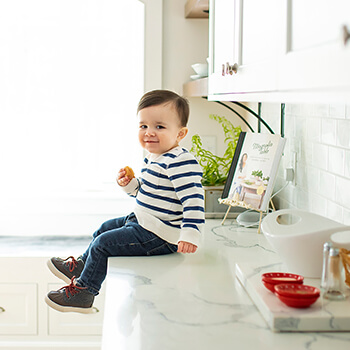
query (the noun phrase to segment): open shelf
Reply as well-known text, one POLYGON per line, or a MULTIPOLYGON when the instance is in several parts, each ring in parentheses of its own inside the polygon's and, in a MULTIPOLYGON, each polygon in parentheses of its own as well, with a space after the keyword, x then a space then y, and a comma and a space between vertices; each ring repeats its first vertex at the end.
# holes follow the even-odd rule
POLYGON ((208 18, 209 16, 208 12, 209 8, 209 0, 188 0, 185 5, 185 18, 208 18))
POLYGON ((184 84, 183 85, 183 95, 186 97, 203 97, 208 95, 208 78, 206 77, 207 78, 203 78, 191 81, 184 84))

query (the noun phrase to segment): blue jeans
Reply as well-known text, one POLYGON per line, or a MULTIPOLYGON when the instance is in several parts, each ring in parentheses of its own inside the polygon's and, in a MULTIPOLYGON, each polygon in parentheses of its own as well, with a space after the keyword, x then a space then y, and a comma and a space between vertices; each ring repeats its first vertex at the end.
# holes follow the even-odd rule
POLYGON ((106 276, 107 270, 107 265, 108 257, 119 256, 144 256, 163 255, 173 253, 177 251, 177 245, 172 244, 162 239, 153 233, 141 227, 138 223, 135 215, 133 213, 128 216, 118 218, 107 221, 93 234, 93 238, 87 250, 81 257, 85 264, 81 275, 76 281, 84 287, 87 287, 89 292, 97 295, 106 276))

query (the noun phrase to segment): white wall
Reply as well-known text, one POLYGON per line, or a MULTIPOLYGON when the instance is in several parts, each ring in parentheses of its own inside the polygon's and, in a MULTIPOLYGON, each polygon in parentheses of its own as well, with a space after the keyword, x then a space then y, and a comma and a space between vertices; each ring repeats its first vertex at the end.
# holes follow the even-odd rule
MULTIPOLYGON (((182 95, 182 87, 184 83, 190 80, 190 76, 194 74, 191 65, 195 63, 205 63, 208 56, 208 32, 209 30, 208 19, 186 19, 184 15, 184 9, 186 0, 163 0, 163 88, 175 91, 182 95)), ((222 156, 225 150, 223 140, 223 133, 221 128, 216 122, 209 119, 209 114, 216 114, 221 116, 225 116, 235 125, 242 125, 241 121, 225 108, 220 106, 213 102, 208 102, 200 98, 189 98, 190 108, 189 134, 182 143, 182 147, 191 148, 191 136, 197 133, 203 136, 217 135, 217 154, 222 156)))

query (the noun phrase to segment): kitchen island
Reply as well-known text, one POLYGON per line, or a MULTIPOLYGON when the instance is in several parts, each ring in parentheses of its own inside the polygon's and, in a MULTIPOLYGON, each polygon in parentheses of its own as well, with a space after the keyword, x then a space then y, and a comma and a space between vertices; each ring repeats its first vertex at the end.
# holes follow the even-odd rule
POLYGON ((166 256, 146 257, 132 257, 110 258, 106 286, 106 297, 102 343, 102 350, 116 349, 121 350, 157 350, 234 349, 308 349, 327 350, 332 349, 350 349, 350 332, 289 332, 277 333, 272 331, 236 277, 236 263, 243 264, 247 263, 272 271, 282 268, 280 258, 272 249, 262 234, 258 234, 256 229, 239 227, 235 221, 227 220, 223 227, 218 220, 207 220, 204 231, 202 244, 197 253, 189 255, 175 254, 166 256))

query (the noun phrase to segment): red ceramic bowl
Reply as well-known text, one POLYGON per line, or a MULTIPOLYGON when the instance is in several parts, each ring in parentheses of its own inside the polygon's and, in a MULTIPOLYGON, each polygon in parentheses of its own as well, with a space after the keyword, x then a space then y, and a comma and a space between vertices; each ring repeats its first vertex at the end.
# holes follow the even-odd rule
POLYGON ((275 284, 267 283, 269 282, 262 281, 263 285, 269 290, 273 293, 275 292, 275 284))
POLYGON ((266 273, 262 274, 261 279, 262 277, 262 282, 266 288, 270 290, 271 292, 275 292, 275 291, 274 287, 279 284, 293 283, 294 284, 302 284, 304 279, 304 277, 303 276, 289 273, 277 272, 269 272, 271 273, 266 273))
POLYGON ((311 286, 300 284, 292 284, 288 283, 290 284, 283 284, 275 285, 274 287, 276 295, 277 294, 283 296, 297 299, 316 298, 320 296, 320 291, 318 288, 311 286))
POLYGON ((276 293, 276 296, 284 303, 288 306, 290 307, 297 308, 306 308, 310 306, 314 303, 315 303, 319 296, 316 296, 312 298, 311 297, 307 298, 297 298, 287 297, 276 293))

